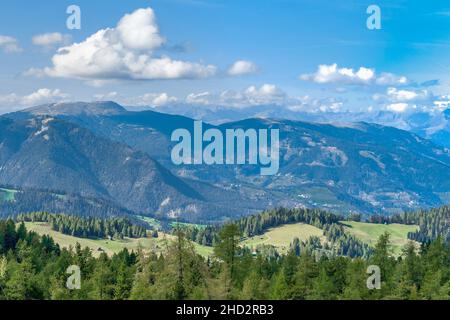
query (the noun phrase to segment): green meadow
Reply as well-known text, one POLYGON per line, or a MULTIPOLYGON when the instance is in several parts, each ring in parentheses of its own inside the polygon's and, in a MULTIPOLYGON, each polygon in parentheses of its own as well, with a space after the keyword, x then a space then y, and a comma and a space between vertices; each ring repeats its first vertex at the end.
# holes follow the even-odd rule
POLYGON ((349 221, 340 221, 345 227, 345 231, 357 237, 362 241, 372 246, 374 246, 379 238, 383 233, 388 232, 391 236, 391 243, 394 254, 399 255, 402 249, 409 241, 407 237, 408 233, 416 231, 418 228, 418 226, 411 225, 395 224, 376 224, 359 222, 349 221))
MULTIPOLYGON (((27 222, 25 223, 27 230, 36 232, 41 235, 49 235, 63 248, 75 247, 78 242, 83 248, 86 247, 90 248, 94 256, 98 256, 103 252, 112 255, 125 249, 137 251, 140 248, 146 251, 152 251, 158 253, 164 252, 167 248, 171 241, 175 240, 174 236, 160 232, 158 238, 142 238, 136 239, 126 238, 122 240, 92 239, 80 238, 68 235, 52 230, 50 226, 46 223, 34 222, 27 222)), ((212 255, 212 248, 193 243, 194 248, 200 255, 207 256, 212 255)))
POLYGON ((290 224, 284 225, 270 229, 262 235, 255 236, 247 239, 241 242, 241 246, 246 246, 252 248, 257 247, 255 246, 266 244, 275 246, 279 253, 286 253, 288 250, 290 245, 294 238, 299 238, 299 240, 304 241, 308 240, 311 236, 315 236, 320 237, 324 239, 322 230, 316 227, 306 224, 300 223, 295 224, 290 224))

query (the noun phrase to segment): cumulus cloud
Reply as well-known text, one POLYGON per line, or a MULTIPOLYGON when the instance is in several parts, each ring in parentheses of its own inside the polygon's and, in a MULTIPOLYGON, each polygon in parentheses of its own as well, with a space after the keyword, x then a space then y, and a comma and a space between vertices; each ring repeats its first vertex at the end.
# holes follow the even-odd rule
POLYGON ((3 112, 8 111, 12 111, 20 109, 24 107, 29 107, 41 104, 57 102, 64 101, 70 96, 59 89, 53 89, 43 88, 27 95, 19 95, 15 93, 8 94, 4 95, 0 95, 0 110, 3 112))
POLYGON ((409 104, 407 103, 394 103, 392 104, 388 104, 386 107, 387 110, 395 112, 400 113, 407 111, 409 108, 409 104))
POLYGON ((132 99, 128 99, 128 101, 124 104, 135 106, 143 106, 158 107, 168 105, 172 103, 175 103, 179 100, 175 97, 171 96, 167 93, 147 93, 132 99))
POLYGON ((376 74, 375 70, 371 68, 361 67, 357 70, 350 68, 339 68, 337 64, 333 64, 331 65, 319 65, 318 69, 315 73, 309 74, 301 74, 300 79, 305 81, 309 81, 321 84, 329 84, 327 83, 343 85, 365 85, 374 84, 386 86, 387 85, 402 85, 407 84, 408 80, 405 76, 397 76, 391 73, 382 73, 379 75, 376 74))
POLYGON ((62 92, 60 91, 62 90, 56 89, 52 90, 47 88, 43 88, 21 98, 21 101, 22 105, 27 106, 31 106, 50 102, 59 101, 68 97, 68 95, 62 92))
POLYGON ((48 33, 42 34, 37 35, 32 38, 32 43, 35 45, 45 47, 50 47, 56 45, 67 44, 69 43, 71 39, 71 35, 64 35, 60 33, 56 32, 52 33, 48 33))
POLYGON ((271 84, 263 84, 261 87, 251 86, 245 90, 245 94, 250 97, 258 97, 256 98, 265 97, 284 97, 284 93, 275 85, 271 84))
POLYGON ((238 60, 227 70, 228 74, 232 76, 236 76, 252 74, 256 73, 258 71, 258 67, 253 62, 249 61, 242 60, 238 60))
POLYGON ((373 100, 379 103, 381 108, 383 108, 389 111, 400 113, 416 109, 420 107, 424 111, 431 111, 433 103, 436 98, 432 93, 426 90, 401 89, 394 87, 388 87, 385 94, 376 94, 372 96, 373 100))
POLYGON ((23 50, 22 49, 19 45, 18 40, 14 38, 9 36, 0 35, 0 49, 7 53, 15 53, 20 52, 23 50))
POLYGON ((165 39, 160 35, 154 12, 151 8, 137 10, 130 14, 125 15, 114 28, 101 29, 83 41, 59 49, 52 59, 53 66, 45 69, 45 74, 54 77, 76 78, 90 80, 122 79, 133 80, 171 79, 188 78, 202 78, 211 76, 216 73, 216 67, 212 65, 206 65, 199 63, 174 60, 167 56, 155 57, 155 51, 165 43, 165 39))
POLYGON ((374 94, 372 98, 374 100, 382 105, 384 104, 386 110, 397 112, 404 112, 408 110, 412 107, 417 108, 418 104, 422 105, 422 108, 426 109, 433 105, 433 101, 435 100, 435 96, 427 90, 422 90, 400 89, 393 87, 388 87, 385 94, 374 94))
POLYGON ((414 101, 427 99, 430 95, 427 90, 423 90, 419 91, 399 89, 392 87, 387 89, 387 93, 388 97, 392 100, 397 101, 414 101))
POLYGON ((130 110, 143 110, 139 107, 158 107, 167 105, 172 103, 176 103, 178 100, 176 97, 172 96, 167 93, 163 92, 159 93, 146 93, 141 95, 130 97, 125 97, 114 90, 113 92, 99 94, 95 94, 94 98, 99 101, 112 100, 117 102, 130 108, 130 110))
POLYGON ((119 22, 116 29, 124 46, 130 49, 143 50, 153 50, 165 43, 165 39, 160 36, 158 27, 155 15, 152 9, 149 8, 145 9, 140 9, 130 14, 125 15, 119 22))

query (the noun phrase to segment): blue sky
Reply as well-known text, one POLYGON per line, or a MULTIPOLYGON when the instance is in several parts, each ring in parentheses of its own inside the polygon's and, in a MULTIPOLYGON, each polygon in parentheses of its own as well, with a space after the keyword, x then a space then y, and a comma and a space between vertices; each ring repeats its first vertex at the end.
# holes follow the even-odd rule
POLYGON ((0 13, 0 113, 37 104, 55 101, 112 99, 128 105, 152 106, 173 103, 194 103, 205 107, 216 104, 235 106, 269 103, 288 105, 303 110, 347 110, 386 109, 403 112, 412 108, 432 108, 435 100, 445 99, 450 92, 450 60, 447 53, 450 48, 450 3, 446 6, 444 1, 409 1, 241 0, 157 0, 150 1, 124 0, 32 1, 2 1, 0 13), (89 54, 90 43, 85 39, 107 28, 113 30, 96 44, 116 47, 102 58, 104 51, 99 50, 94 61, 89 54), (382 30, 369 30, 366 26, 367 6, 377 4, 381 10, 382 30), (67 7, 73 3, 81 8, 81 30, 66 29, 67 7), (131 20, 140 18, 151 28, 156 27, 157 31, 148 33, 148 40, 142 32, 139 39, 133 38, 135 23, 131 20), (126 14, 132 14, 122 29, 116 26, 126 14), (319 65, 328 66, 321 71, 331 73, 325 76, 319 72, 319 65), (56 66, 52 59, 55 55, 59 60, 56 66), (60 47, 67 47, 66 51, 58 53, 60 47), (139 60, 139 56, 146 56, 145 62, 139 60), (362 76, 369 71, 369 79, 362 76), (41 35, 41 41, 32 39, 41 35), (79 65, 80 58, 87 63, 79 65), (135 11, 148 8, 152 11, 135 11), (83 46, 75 48, 74 42, 83 46))

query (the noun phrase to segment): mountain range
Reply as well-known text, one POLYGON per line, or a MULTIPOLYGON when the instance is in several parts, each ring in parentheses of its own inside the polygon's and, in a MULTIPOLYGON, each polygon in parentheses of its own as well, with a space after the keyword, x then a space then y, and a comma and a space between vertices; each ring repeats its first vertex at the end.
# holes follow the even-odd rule
POLYGON ((178 218, 188 221, 216 221, 279 206, 294 207, 318 207, 341 213, 359 212, 364 214, 391 213, 444 204, 450 202, 450 151, 444 147, 415 133, 383 125, 359 122, 314 123, 309 119, 297 120, 252 118, 228 122, 219 121, 204 126, 221 130, 240 128, 245 129, 274 128, 280 129, 280 172, 274 176, 260 176, 258 166, 205 165, 175 166, 169 157, 173 143, 169 139, 173 130, 183 128, 193 131, 194 118, 152 111, 132 112, 113 102, 79 103, 52 104, 35 107, 0 117, 0 184, 29 188, 51 189, 87 197, 98 198, 140 215, 178 218))
POLYGON ((271 118, 303 121, 325 123, 333 123, 364 122, 380 124, 385 126, 389 126, 412 132, 424 138, 430 139, 437 144, 445 147, 450 148, 450 109, 441 109, 437 108, 432 111, 412 111, 398 112, 383 110, 368 112, 358 112, 340 111, 332 112, 328 111, 312 112, 299 111, 288 107, 277 105, 259 105, 241 108, 222 106, 208 107, 185 104, 172 105, 157 107, 155 110, 166 113, 182 115, 215 124, 220 124, 250 118, 271 118))

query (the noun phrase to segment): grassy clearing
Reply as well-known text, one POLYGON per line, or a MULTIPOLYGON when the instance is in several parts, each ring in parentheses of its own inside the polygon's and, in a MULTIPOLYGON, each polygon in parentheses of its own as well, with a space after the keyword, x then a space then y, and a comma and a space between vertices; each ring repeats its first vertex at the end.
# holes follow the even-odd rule
POLYGON ((135 216, 139 219, 147 223, 153 228, 157 230, 160 230, 162 228, 161 223, 161 222, 154 218, 149 217, 145 216, 135 216))
POLYGON ((418 226, 405 225, 401 224, 392 224, 388 225, 382 224, 375 224, 358 222, 348 221, 342 221, 341 223, 345 225, 345 230, 351 234, 357 237, 362 241, 370 245, 375 245, 378 239, 383 233, 388 232, 391 236, 392 249, 393 249, 395 255, 399 255, 404 245, 408 243, 407 235, 409 232, 413 232, 417 230, 418 226))
POLYGON ((192 243, 194 246, 195 251, 199 254, 204 257, 208 257, 213 255, 213 248, 208 246, 201 245, 195 242, 192 242, 192 243))
POLYGON ((199 230, 203 230, 207 228, 207 225, 197 224, 188 223, 178 222, 171 222, 170 225, 173 229, 174 228, 178 226, 183 227, 191 227, 199 229, 199 230))
POLYGON ((241 245, 249 247, 255 247, 264 244, 271 245, 275 246, 278 251, 283 254, 287 252, 291 243, 295 237, 299 238, 299 240, 304 241, 308 240, 312 236, 316 236, 322 238, 324 241, 323 231, 316 227, 306 224, 299 223, 293 224, 285 225, 270 229, 262 235, 257 236, 244 240, 241 245))
MULTIPOLYGON (((136 250, 141 247, 144 251, 153 251, 159 253, 165 251, 170 242, 175 240, 174 236, 159 232, 159 238, 146 238, 134 239, 126 238, 122 240, 92 239, 79 238, 68 235, 52 230, 50 226, 46 223, 30 222, 25 223, 27 229, 35 232, 41 235, 49 235, 62 247, 66 248, 73 247, 78 243, 83 247, 87 247, 91 249, 94 256, 98 256, 103 252, 112 255, 119 252, 125 248, 129 250, 136 250)), ((212 254, 212 248, 194 244, 195 249, 200 255, 207 256, 212 254)))

